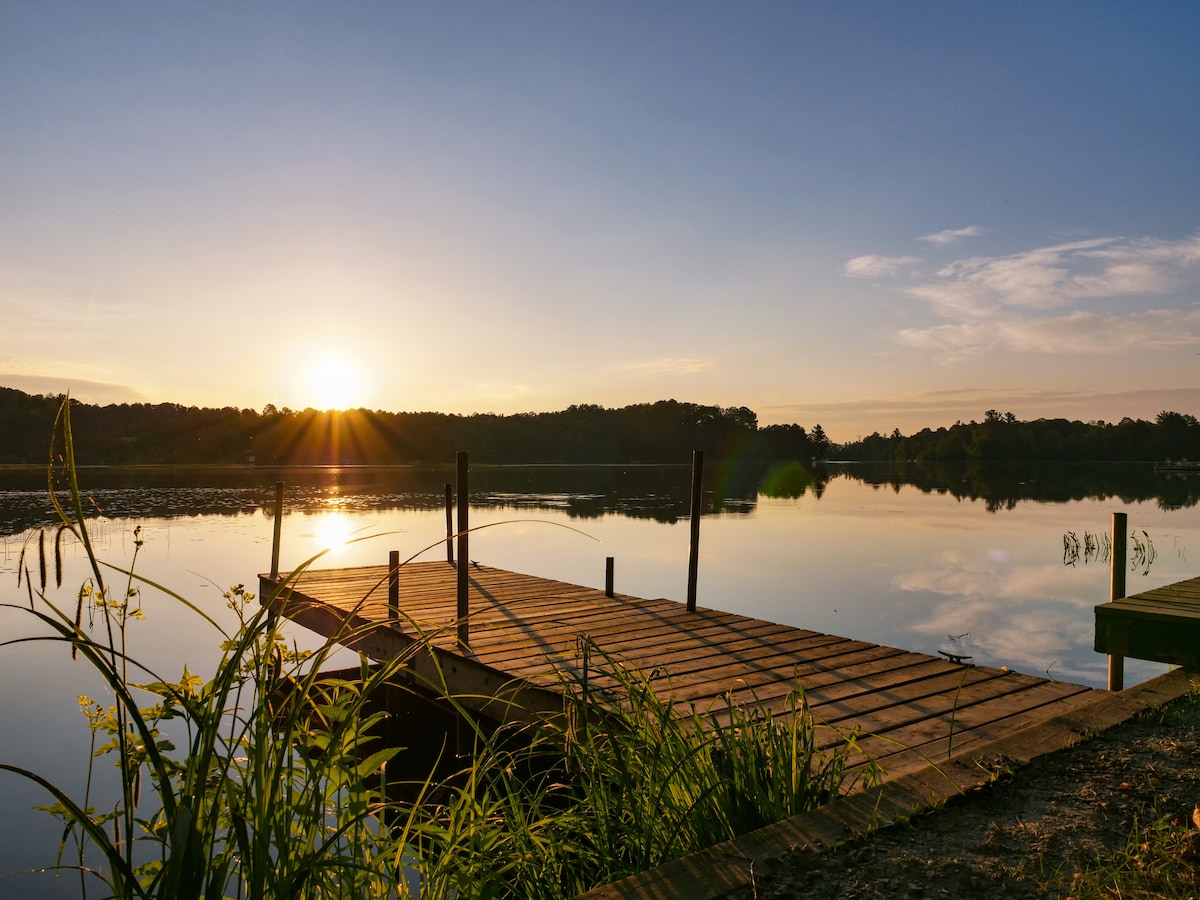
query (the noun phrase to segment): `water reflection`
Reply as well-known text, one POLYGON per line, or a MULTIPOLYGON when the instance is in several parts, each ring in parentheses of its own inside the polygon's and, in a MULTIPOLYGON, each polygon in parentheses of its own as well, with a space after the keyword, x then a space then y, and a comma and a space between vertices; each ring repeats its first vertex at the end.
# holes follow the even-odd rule
POLYGON ((876 486, 889 486, 896 492, 905 484, 927 493, 945 493, 958 499, 982 502, 989 513, 1014 509, 1021 502, 1059 503, 1088 499, 1117 499, 1127 503, 1152 501, 1165 510, 1190 508, 1200 503, 1200 473, 1157 473, 1151 463, 1027 463, 1007 465, 992 463, 901 464, 891 465, 853 463, 829 465, 823 477, 856 479, 876 486))
MULTIPOLYGON (((328 467, 273 469, 251 468, 98 468, 80 471, 91 514, 112 518, 155 518, 273 514, 276 480, 284 480, 287 511, 322 515, 333 505, 347 513, 395 510, 433 510, 445 508, 445 484, 454 482, 455 474, 451 467, 328 467)), ((542 509, 560 511, 574 519, 595 519, 612 513, 671 524, 689 516, 691 476, 688 466, 572 466, 492 467, 471 468, 471 506, 504 510, 542 509)), ((0 469, 0 533, 13 534, 57 521, 47 493, 45 471, 35 469, 0 469)), ((754 511, 762 471, 719 467, 705 474, 704 513, 743 515, 754 511)), ((793 475, 788 485, 803 492, 803 482, 793 475)))
MULTIPOLYGON (((981 504, 987 512, 1013 511, 1022 503, 1061 503, 1091 499, 1133 503, 1150 501, 1163 510, 1188 509, 1200 503, 1200 475, 1155 473, 1150 464, 919 465, 832 464, 812 471, 797 462, 764 467, 723 462, 705 472, 704 514, 745 515, 754 513, 760 498, 793 499, 808 495, 819 499, 833 480, 851 480, 898 493, 904 487, 981 504)), ((275 480, 285 480, 287 510, 307 514, 325 513, 333 502, 346 513, 389 510, 434 510, 444 508, 445 484, 455 481, 452 467, 318 467, 277 469, 242 467, 101 467, 81 470, 92 514, 111 518, 270 515, 273 509, 275 480)), ((690 469, 686 466, 486 466, 471 469, 471 504, 492 509, 561 511, 572 519, 596 519, 613 513, 673 525, 690 513, 690 469)), ((47 493, 44 469, 0 469, 0 533, 13 534, 56 521, 47 493)))

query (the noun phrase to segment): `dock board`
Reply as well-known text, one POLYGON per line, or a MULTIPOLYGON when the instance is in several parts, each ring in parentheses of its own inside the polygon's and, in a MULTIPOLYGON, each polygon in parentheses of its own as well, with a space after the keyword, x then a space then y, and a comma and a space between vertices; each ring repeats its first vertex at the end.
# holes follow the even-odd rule
POLYGON ((1200 578, 1193 578, 1098 605, 1095 609, 1095 650, 1116 656, 1154 661, 1194 668, 1200 665, 1200 578))
MULTIPOLYGON (((780 714, 789 708, 789 694, 798 682, 815 716, 831 726, 824 740, 831 747, 857 729, 859 747, 882 766, 889 779, 928 765, 1088 704, 1099 693, 1089 687, 985 667, 965 666, 941 658, 704 608, 689 612, 684 604, 666 599, 645 599, 470 563, 469 575, 470 651, 460 649, 456 628, 456 569, 446 562, 410 563, 399 570, 399 617, 389 618, 387 566, 307 571, 283 594, 266 575, 260 578, 260 595, 280 614, 327 637, 333 636, 379 662, 411 653, 410 670, 498 719, 562 710, 560 673, 581 672, 583 638, 611 656, 651 674, 656 692, 719 718, 729 696, 738 705, 758 704, 780 714)), ((592 674, 589 683, 602 690, 606 682, 592 674)))

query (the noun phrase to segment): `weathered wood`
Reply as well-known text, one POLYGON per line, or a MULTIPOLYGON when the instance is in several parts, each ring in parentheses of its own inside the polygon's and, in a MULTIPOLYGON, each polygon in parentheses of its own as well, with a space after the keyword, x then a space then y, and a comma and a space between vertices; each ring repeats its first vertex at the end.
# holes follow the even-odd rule
POLYGON ((388 620, 395 626, 399 616, 399 573, 400 563, 398 550, 391 550, 389 554, 388 579, 388 620))
POLYGON ((274 508, 273 534, 270 575, 272 579, 277 578, 279 574, 279 564, 281 545, 281 534, 284 499, 284 481, 277 481, 274 508))
POLYGON ((1117 694, 1089 690, 1087 702, 1077 703, 1064 715, 1054 715, 1017 728, 998 740, 979 743, 951 759, 931 757, 912 770, 871 789, 837 799, 810 812, 804 813, 668 864, 592 890, 580 897, 594 900, 715 900, 737 889, 749 894, 755 890, 755 879, 769 872, 780 856, 797 853, 818 854, 848 840, 860 837, 907 818, 992 781, 1006 768, 1025 763, 1079 742, 1089 733, 1119 724, 1138 712, 1178 698, 1192 689, 1186 673, 1175 671, 1117 694))
POLYGON ((1127 657, 1160 662, 1191 668, 1200 667, 1200 577, 1099 604, 1095 609, 1095 650, 1109 654, 1110 659, 1127 657))
POLYGON ((445 503, 446 537, 445 545, 446 549, 446 561, 451 564, 454 564, 453 526, 453 500, 452 485, 449 483, 445 483, 445 503))
POLYGON ((689 612, 684 604, 664 599, 649 600, 483 566, 460 557, 456 568, 439 561, 402 566, 398 587, 399 629, 388 626, 387 567, 308 571, 299 576, 290 594, 271 599, 275 584, 265 577, 260 592, 279 612, 325 635, 344 635, 345 642, 381 661, 411 653, 417 677, 508 718, 527 718, 537 711, 562 710, 562 693, 586 670, 590 688, 600 691, 619 686, 597 663, 604 657, 643 672, 661 698, 670 698, 681 715, 700 714, 715 727, 731 721, 734 707, 751 707, 771 715, 790 715, 798 688, 816 720, 826 728, 821 744, 831 749, 856 732, 860 767, 869 755, 896 773, 968 750, 1045 717, 1069 712, 1100 692, 1080 686, 984 667, 961 666, 945 659, 705 608, 689 612), (470 646, 464 649, 458 638, 458 583, 465 576, 469 608, 470 646))
MULTIPOLYGON (((1126 592, 1126 573, 1125 569, 1127 538, 1127 513, 1113 513, 1112 522, 1112 547, 1110 561, 1110 602, 1116 601, 1124 597, 1126 592)), ((1124 685, 1124 653, 1110 653, 1108 657, 1108 673, 1107 686, 1109 691, 1120 691, 1124 685)))
POLYGON ((468 454, 460 450, 457 454, 458 532, 456 618, 459 643, 465 651, 469 648, 469 593, 468 578, 469 554, 469 515, 468 454))
POLYGON ((695 610, 697 601, 697 588, 700 524, 702 507, 703 451, 693 450, 693 457, 691 496, 689 558, 686 606, 689 612, 695 610))

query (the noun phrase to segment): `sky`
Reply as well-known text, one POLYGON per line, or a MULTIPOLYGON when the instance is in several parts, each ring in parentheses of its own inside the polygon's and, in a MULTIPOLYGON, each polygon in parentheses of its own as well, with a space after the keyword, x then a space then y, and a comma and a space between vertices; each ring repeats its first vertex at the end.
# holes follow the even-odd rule
POLYGON ((762 423, 820 424, 834 441, 980 419, 991 407, 1026 420, 1151 418, 1166 408, 1200 416, 1200 7, 1196 2, 636 2, 21 2, 0 4, 0 386, 104 402, 514 413, 671 400, 753 408, 762 423))

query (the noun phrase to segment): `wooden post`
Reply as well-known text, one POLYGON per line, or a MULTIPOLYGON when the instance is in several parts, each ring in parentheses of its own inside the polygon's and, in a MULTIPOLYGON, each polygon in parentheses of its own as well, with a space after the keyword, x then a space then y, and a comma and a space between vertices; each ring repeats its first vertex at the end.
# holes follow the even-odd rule
MULTIPOLYGON (((1126 596, 1126 551, 1128 530, 1126 513, 1114 513, 1112 519, 1112 547, 1110 561, 1110 603, 1126 596)), ((1122 655, 1110 653, 1108 659, 1108 691, 1119 691, 1123 689, 1124 659, 1122 655)))
POLYGON ((272 581, 277 580, 279 573, 279 562, 281 543, 281 533, 284 497, 284 481, 277 481, 274 511, 273 538, 270 575, 272 581))
POLYGON ((445 508, 446 530, 446 554, 447 562, 454 565, 453 528, 453 509, 454 503, 451 483, 445 483, 445 508))
POLYGON ((457 627, 459 643, 464 650, 469 649, 469 607, 468 603, 469 571, 469 516, 468 453, 460 450, 457 454, 457 502, 458 506, 457 563, 457 627))
POLYGON ((605 593, 606 597, 614 597, 614 557, 606 557, 605 593))
POLYGON ((687 596, 687 611, 695 612, 698 569, 698 550, 702 501, 703 451, 693 450, 690 534, 690 545, 687 596))
POLYGON ((397 624, 399 619, 399 570, 400 566, 398 550, 393 550, 389 552, 388 575, 388 611, 389 619, 393 624, 397 624))

